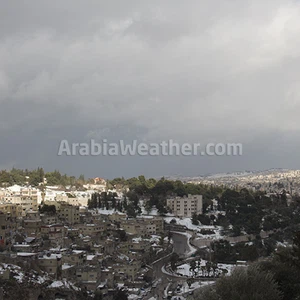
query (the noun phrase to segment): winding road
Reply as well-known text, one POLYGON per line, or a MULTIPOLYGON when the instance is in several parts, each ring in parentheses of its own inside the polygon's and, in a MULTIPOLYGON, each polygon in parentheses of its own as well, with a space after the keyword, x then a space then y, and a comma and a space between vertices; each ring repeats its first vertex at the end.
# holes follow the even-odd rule
MULTIPOLYGON (((169 262, 169 256, 168 256, 158 261, 153 264, 153 277, 162 280, 158 283, 156 288, 152 288, 151 293, 149 293, 145 299, 150 299, 151 297, 155 297, 160 300, 163 299, 164 293, 165 290, 170 283, 175 284, 181 283, 187 279, 175 277, 164 273, 163 274, 162 269, 165 264, 169 262)), ((175 253, 182 257, 186 256, 187 253, 190 252, 190 248, 187 235, 182 234, 173 232, 172 235, 173 244, 175 253)))

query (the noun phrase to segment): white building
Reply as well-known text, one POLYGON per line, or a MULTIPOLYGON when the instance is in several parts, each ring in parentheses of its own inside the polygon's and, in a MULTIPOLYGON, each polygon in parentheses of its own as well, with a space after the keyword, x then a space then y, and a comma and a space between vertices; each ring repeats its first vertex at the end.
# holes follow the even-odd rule
POLYGON ((27 211, 32 210, 37 210, 38 208, 38 190, 35 188, 29 186, 27 187, 23 187, 18 185, 14 185, 9 187, 4 190, 6 191, 1 190, 0 202, 6 204, 4 203, 18 204, 22 206, 22 214, 25 215, 27 211))
POLYGON ((202 214, 203 204, 203 200, 202 195, 188 195, 188 197, 178 197, 167 199, 167 206, 171 209, 175 216, 182 217, 191 217, 195 212, 198 216, 198 214, 202 214))

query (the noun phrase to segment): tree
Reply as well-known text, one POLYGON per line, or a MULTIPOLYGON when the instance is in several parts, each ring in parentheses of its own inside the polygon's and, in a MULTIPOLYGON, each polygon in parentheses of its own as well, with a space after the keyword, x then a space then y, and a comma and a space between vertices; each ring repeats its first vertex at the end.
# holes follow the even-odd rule
POLYGON ((217 263, 212 263, 211 268, 212 266, 213 271, 213 275, 215 278, 217 274, 216 273, 216 272, 218 268, 218 267, 217 263))
POLYGON ((201 264, 201 258, 198 258, 197 261, 197 272, 199 273, 200 272, 201 264))
POLYGON ((169 229, 167 237, 168 239, 168 244, 169 246, 171 241, 172 235, 172 234, 170 230, 169 229))
POLYGON ((192 222, 193 225, 198 225, 199 223, 198 218, 196 213, 195 212, 192 216, 192 220, 191 218, 192 222))
POLYGON ((176 270, 176 264, 178 263, 179 259, 179 255, 176 253, 172 253, 171 257, 170 258, 171 269, 174 271, 176 270))
POLYGON ((152 205, 151 201, 147 201, 145 205, 145 209, 149 215, 149 213, 150 213, 152 209, 152 205))
POLYGON ((162 235, 159 239, 159 244, 163 249, 164 243, 164 238, 162 235))
POLYGON ((117 231, 120 241, 123 242, 127 241, 127 236, 126 231, 122 230, 119 230, 117 231))
POLYGON ((99 193, 94 193, 91 195, 91 199, 88 200, 88 207, 89 209, 93 209, 99 207, 100 207, 98 202, 98 198, 100 198, 99 195, 99 193))
POLYGON ((197 218, 198 218, 198 219, 202 225, 210 225, 210 219, 207 215, 201 214, 199 214, 197 218))
POLYGON ((190 263, 190 272, 191 270, 193 272, 193 276, 195 276, 196 265, 196 261, 194 260, 193 259, 190 263))
POLYGON ((283 295, 283 300, 300 299, 300 274, 299 269, 292 265, 290 259, 292 259, 291 253, 291 249, 284 248, 280 248, 271 259, 265 260, 258 263, 260 269, 273 275, 275 280, 279 287, 279 288, 283 295))
POLYGON ((140 183, 141 184, 146 184, 146 180, 144 175, 140 175, 139 177, 138 175, 138 179, 140 183))
POLYGON ((263 271, 256 265, 246 268, 236 268, 230 276, 223 277, 218 280, 214 286, 212 286, 198 290, 193 297, 196 300, 253 300, 281 300, 282 296, 278 286, 273 277, 270 273, 263 271))
POLYGON ((213 225, 216 218, 215 215, 210 215, 211 224, 213 225))
POLYGON ((190 277, 188 280, 187 278, 187 283, 189 287, 190 289, 191 287, 191 286, 193 282, 193 281, 190 277))
POLYGON ((127 204, 126 210, 126 214, 127 212, 128 217, 132 217, 135 218, 137 214, 136 213, 135 209, 132 203, 131 202, 128 206, 127 204))
POLYGON ((236 260, 236 253, 234 249, 227 240, 220 240, 212 243, 212 248, 214 251, 214 260, 217 262, 235 262, 236 260))
POLYGON ((293 247, 279 247, 275 254, 269 259, 258 263, 259 267, 265 272, 268 272, 272 274, 280 289, 283 295, 283 300, 300 299, 300 273, 299 256, 300 236, 299 232, 294 235, 293 247))
POLYGON ((241 230, 240 226, 236 225, 234 225, 232 229, 233 235, 234 236, 239 236, 241 234, 241 230))
POLYGON ((206 268, 208 276, 209 277, 210 277, 210 273, 212 268, 212 263, 208 261, 206 263, 206 268))
POLYGON ((102 300, 103 299, 103 295, 102 295, 101 291, 97 290, 95 292, 94 298, 92 299, 97 300, 102 300))
POLYGON ((128 297, 126 292, 122 290, 117 290, 114 295, 113 298, 113 300, 128 300, 128 297))
POLYGON ((292 250, 293 262, 296 267, 300 269, 300 231, 296 233, 293 240, 293 246, 292 250))
POLYGON ((41 181, 40 180, 40 175, 37 173, 35 173, 31 175, 29 179, 29 184, 33 186, 38 186, 41 181))
POLYGON ((56 206, 54 205, 49 205, 45 204, 41 206, 39 206, 39 209, 40 213, 46 213, 51 215, 55 215, 56 211, 56 206))

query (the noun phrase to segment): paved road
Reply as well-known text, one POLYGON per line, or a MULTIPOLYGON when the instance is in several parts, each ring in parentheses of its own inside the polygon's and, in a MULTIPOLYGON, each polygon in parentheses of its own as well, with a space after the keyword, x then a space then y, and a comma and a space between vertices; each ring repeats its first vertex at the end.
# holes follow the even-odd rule
POLYGON ((183 256, 190 251, 190 248, 188 244, 188 238, 186 235, 178 233, 172 233, 172 239, 174 243, 174 252, 178 254, 179 256, 183 256))
MULTIPOLYGON (((153 265, 153 277, 162 280, 158 283, 156 288, 152 288, 151 293, 149 293, 145 299, 148 299, 154 296, 159 300, 163 299, 164 293, 165 290, 170 283, 173 287, 178 285, 176 284, 181 283, 186 279, 184 279, 171 276, 162 272, 162 268, 168 261, 169 263, 169 257, 168 257, 159 261, 153 265)), ((190 249, 187 243, 187 238, 186 236, 182 234, 172 233, 172 237, 174 249, 174 252, 181 256, 184 256, 190 249)))

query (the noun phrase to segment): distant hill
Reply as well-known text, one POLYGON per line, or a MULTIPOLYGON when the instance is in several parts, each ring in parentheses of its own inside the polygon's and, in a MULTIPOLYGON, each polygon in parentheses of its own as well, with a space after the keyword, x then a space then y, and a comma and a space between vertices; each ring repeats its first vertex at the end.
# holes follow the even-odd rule
POLYGON ((257 190, 264 190, 270 192, 276 192, 280 191, 284 189, 290 192, 296 192, 300 194, 300 170, 274 168, 266 170, 258 171, 240 171, 229 173, 208 174, 204 175, 196 176, 180 176, 180 175, 165 177, 171 180, 180 180, 186 182, 200 183, 207 184, 220 185, 224 185, 228 187, 234 187, 238 186, 242 187, 251 188, 257 190))

